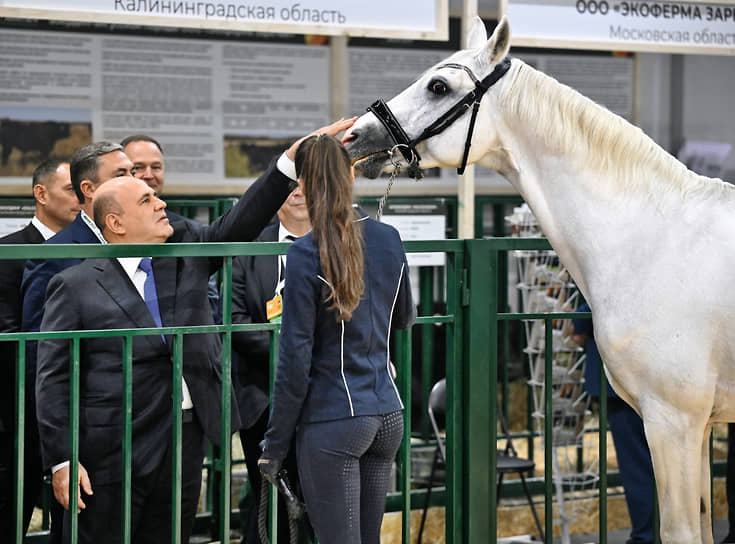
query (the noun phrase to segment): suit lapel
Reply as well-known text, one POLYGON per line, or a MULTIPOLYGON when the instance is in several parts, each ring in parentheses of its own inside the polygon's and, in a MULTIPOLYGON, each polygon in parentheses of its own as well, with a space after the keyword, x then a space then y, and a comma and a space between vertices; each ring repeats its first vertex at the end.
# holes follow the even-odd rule
POLYGON ((35 244, 42 243, 44 240, 43 236, 37 228, 32 224, 34 223, 29 223, 23 230, 24 243, 31 243, 35 244))
MULTIPOLYGON (((269 300, 275 296, 275 289, 279 280, 278 275, 279 270, 278 263, 280 256, 272 255, 264 256, 254 257, 254 265, 260 288, 265 300, 269 300)), ((261 237, 260 241, 267 242, 274 242, 278 240, 278 227, 267 229, 261 237)), ((258 310, 265 315, 265 307, 258 310)))
POLYGON ((176 297, 176 287, 178 282, 177 273, 177 258, 154 258, 152 261, 154 274, 156 282, 156 290, 158 295, 159 309, 163 326, 173 326, 175 323, 174 317, 176 297))
MULTIPOLYGON (((146 305, 130 279, 116 259, 102 259, 94 261, 93 268, 97 273, 96 281, 137 328, 155 328, 156 324, 146 305)), ((162 343, 160 335, 145 336, 148 341, 158 345, 162 343)))

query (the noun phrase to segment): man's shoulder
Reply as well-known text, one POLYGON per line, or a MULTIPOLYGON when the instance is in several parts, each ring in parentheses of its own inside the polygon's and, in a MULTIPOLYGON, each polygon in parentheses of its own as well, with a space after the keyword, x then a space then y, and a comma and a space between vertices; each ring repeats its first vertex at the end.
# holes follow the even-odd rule
POLYGON ((36 243, 38 240, 43 241, 43 237, 32 223, 28 223, 25 227, 2 237, 0 237, 0 244, 13 244, 36 243))
POLYGON ((274 222, 265 227, 258 237, 253 241, 262 242, 272 242, 278 240, 278 235, 280 223, 278 222, 274 222))
POLYGON ((78 240, 79 235, 88 230, 90 237, 94 235, 84 223, 78 223, 76 219, 75 221, 71 223, 62 229, 53 236, 45 241, 46 244, 62 244, 73 243, 78 240))
MULTIPOLYGON (((95 275, 103 273, 111 260, 106 258, 90 258, 73 265, 60 269, 54 276, 54 278, 60 278, 66 283, 78 283, 88 285, 95 275)), ((56 260, 50 260, 45 262, 51 262, 56 260)))

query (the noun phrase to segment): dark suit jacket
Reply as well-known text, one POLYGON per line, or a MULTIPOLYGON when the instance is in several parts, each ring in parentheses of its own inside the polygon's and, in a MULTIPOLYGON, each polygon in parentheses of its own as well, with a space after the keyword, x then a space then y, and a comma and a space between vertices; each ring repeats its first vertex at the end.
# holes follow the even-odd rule
MULTIPOLYGON (((66 259, 36 259, 27 261, 23 275, 22 290, 23 303, 22 308, 22 330, 34 332, 39 331, 43 313, 46 288, 50 279, 57 273, 81 262, 80 258, 70 258, 66 259)), ((50 244, 79 244, 100 243, 95 235, 85 223, 80 212, 73 222, 43 243, 50 244)))
MULTIPOLYGON (((55 276, 49 284, 42 330, 111 329, 155 326, 147 307, 118 262, 113 259, 90 259, 55 276)), ((121 438, 122 420, 121 343, 115 339, 88 339, 81 343, 80 418, 80 458, 95 482, 101 483, 117 481, 121 478, 121 438)), ((164 343, 158 334, 136 340, 133 344, 133 476, 145 475, 159 463, 169 443, 172 417, 172 376, 171 353, 173 338, 164 343)), ((186 222, 173 222, 174 233, 168 242, 232 242, 253 240, 288 196, 290 180, 272 165, 229 212, 207 227, 195 228, 186 222)), ((153 265, 163 326, 208 325, 214 322, 207 298, 208 277, 219 267, 221 259, 185 257, 181 258, 154 258, 153 265)), ((68 416, 69 394, 69 349, 66 341, 44 341, 39 343, 37 405, 44 466, 48 468, 70 457, 68 416)), ((220 444, 221 410, 221 343, 219 335, 185 335, 183 350, 184 374, 194 405, 196 415, 207 437, 216 444, 220 444)), ((237 409, 232 406, 232 429, 238 429, 240 424, 237 409)))
MULTIPOLYGON (((247 429, 256 423, 269 404, 269 356, 270 346, 269 333, 265 331, 233 333, 232 338, 232 346, 237 372, 232 374, 240 412, 242 428, 247 429)), ((266 302, 273 298, 278 281, 278 255, 260 255, 258 256, 241 256, 233 259, 232 278, 232 322, 240 324, 245 323, 267 323, 265 308, 266 302)), ((256 241, 275 242, 278 238, 279 222, 264 229, 256 241)))
MULTIPOLYGON (((22 306, 21 285, 25 260, 7 260, 0 265, 0 333, 19 332, 21 324, 22 306)), ((0 432, 14 430, 14 393, 17 344, 13 342, 0 342, 0 432)), ((30 223, 22 229, 0 238, 0 244, 38 244, 44 241, 43 235, 30 223)))

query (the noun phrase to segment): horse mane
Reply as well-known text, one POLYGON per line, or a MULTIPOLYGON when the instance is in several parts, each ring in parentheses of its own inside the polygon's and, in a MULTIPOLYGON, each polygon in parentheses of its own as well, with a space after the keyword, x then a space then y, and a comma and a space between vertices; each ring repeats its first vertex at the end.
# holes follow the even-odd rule
POLYGON ((722 181, 696 174, 662 148, 637 127, 569 87, 515 58, 512 63, 518 67, 511 71, 512 78, 500 100, 503 107, 514 114, 523 125, 534 132, 552 152, 562 154, 580 161, 580 166, 603 177, 616 180, 616 190, 631 191, 649 190, 658 194, 678 192, 682 198, 693 192, 708 195, 716 191, 733 191, 735 187, 722 181), (651 188, 652 178, 666 180, 665 184, 651 188))

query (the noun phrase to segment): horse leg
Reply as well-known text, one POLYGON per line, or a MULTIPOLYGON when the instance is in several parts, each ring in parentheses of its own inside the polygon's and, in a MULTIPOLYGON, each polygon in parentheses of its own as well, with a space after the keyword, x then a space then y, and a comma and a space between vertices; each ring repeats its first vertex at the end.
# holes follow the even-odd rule
POLYGON ((711 430, 711 424, 708 424, 705 429, 704 435, 702 439, 701 468, 701 517, 700 521, 701 525, 701 540, 702 544, 713 544, 711 497, 710 460, 710 443, 709 438, 711 430))
POLYGON ((702 458, 702 438, 705 425, 698 422, 695 416, 681 412, 672 406, 656 403, 655 407, 650 406, 643 412, 646 434, 652 456, 660 513, 661 543, 666 544, 692 544, 700 541, 701 535, 700 525, 702 458))

